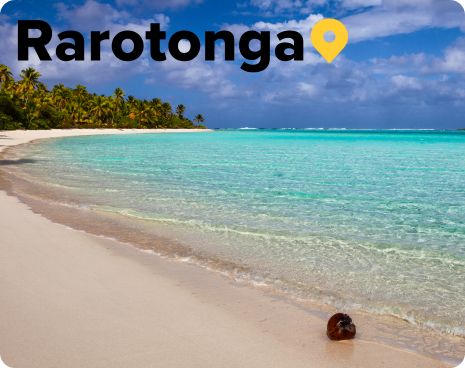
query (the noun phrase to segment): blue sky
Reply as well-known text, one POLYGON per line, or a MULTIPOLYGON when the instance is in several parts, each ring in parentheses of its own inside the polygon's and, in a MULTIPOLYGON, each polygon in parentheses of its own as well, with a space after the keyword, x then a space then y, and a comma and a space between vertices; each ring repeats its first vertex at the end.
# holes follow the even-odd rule
POLYGON ((39 70, 48 86, 62 82, 71 87, 77 84, 86 84, 92 92, 110 94, 119 85, 126 93, 141 98, 161 97, 175 104, 180 103, 187 105, 189 114, 204 113, 209 127, 334 127, 361 128, 437 128, 451 129, 465 127, 465 14, 460 5, 451 0, 247 0, 236 1, 186 0, 105 0, 51 1, 14 0, 6 5, 0 17, 0 62, 10 66, 16 75, 25 67, 32 66, 39 70), (148 54, 131 63, 118 61, 109 50, 104 50, 101 62, 43 62, 32 56, 28 62, 17 62, 17 19, 43 19, 50 23, 56 32, 72 29, 84 32, 110 30, 112 35, 126 29, 144 33, 152 22, 160 22, 169 34, 185 29, 194 31, 201 37, 206 30, 230 29, 238 38, 247 29, 278 31, 292 29, 302 32, 306 40, 305 61, 285 63, 273 59, 268 70, 255 75, 240 70, 241 58, 232 63, 220 59, 215 62, 205 62, 202 56, 191 62, 178 62, 170 58, 162 63, 152 61, 148 54), (341 19, 349 29, 350 43, 333 64, 329 65, 316 53, 309 40, 310 27, 323 16, 341 19))

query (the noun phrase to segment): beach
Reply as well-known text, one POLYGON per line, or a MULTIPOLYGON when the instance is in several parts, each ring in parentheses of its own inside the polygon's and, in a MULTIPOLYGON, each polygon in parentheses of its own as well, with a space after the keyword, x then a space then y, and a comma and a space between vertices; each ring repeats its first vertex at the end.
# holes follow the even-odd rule
MULTIPOLYGON (((95 236, 54 222, 34 212, 24 203, 2 191, 0 195, 0 289, 0 354, 7 365, 14 368, 29 367, 326 367, 450 367, 454 366, 408 350, 369 341, 365 332, 377 328, 364 324, 370 319, 355 321, 360 335, 356 340, 340 343, 330 342, 325 335, 326 322, 331 310, 316 313, 263 290, 234 282, 228 277, 185 262, 176 262, 107 238, 95 236)), ((85 130, 17 131, 0 133, 0 150, 39 139, 84 135, 108 134, 151 133, 156 131, 85 130)), ((0 164, 7 165, 12 162, 0 160, 0 164)))

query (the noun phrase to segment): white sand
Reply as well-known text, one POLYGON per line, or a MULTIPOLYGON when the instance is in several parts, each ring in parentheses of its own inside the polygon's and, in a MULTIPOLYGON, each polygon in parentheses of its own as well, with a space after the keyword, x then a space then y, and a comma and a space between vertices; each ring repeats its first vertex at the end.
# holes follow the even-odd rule
MULTIPOLYGON (((14 368, 42 367, 46 368, 141 367, 220 367, 297 367, 371 367, 422 367, 447 367, 442 363, 405 351, 363 341, 363 326, 359 326, 360 338, 350 342, 336 343, 326 340, 324 321, 282 300, 270 297, 258 290, 239 286, 221 276, 190 265, 173 262, 143 253, 114 241, 96 237, 54 223, 34 213, 17 199, 0 190, 0 354, 8 365, 14 368)), ((119 131, 72 131, 0 132, 0 149, 40 138, 89 134, 123 133, 119 131)))

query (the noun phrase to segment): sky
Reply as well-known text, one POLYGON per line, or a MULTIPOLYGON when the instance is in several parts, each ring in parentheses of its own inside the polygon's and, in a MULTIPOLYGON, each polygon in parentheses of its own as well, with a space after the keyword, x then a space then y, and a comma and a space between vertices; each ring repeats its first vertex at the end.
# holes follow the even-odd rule
MULTIPOLYGON (((451 0, 251 0, 229 1, 195 0, 84 0, 67 1, 34 0, 15 0, 6 4, 0 16, 0 63, 10 66, 17 77, 25 67, 32 66, 42 74, 42 80, 50 87, 59 82, 71 87, 84 83, 92 93, 112 94, 116 87, 122 87, 126 94, 149 99, 159 97, 175 105, 181 103, 187 105, 187 115, 193 117, 199 112, 205 116, 207 126, 214 128, 252 127, 271 128, 371 128, 452 129, 465 128, 465 13, 459 4, 451 0), (205 31, 231 30, 238 39, 246 30, 271 31, 273 46, 277 32, 296 29, 305 37, 305 61, 281 62, 274 57, 273 47, 271 64, 264 72, 253 74, 239 69, 242 62, 238 49, 236 62, 225 61, 220 46, 216 62, 205 61, 202 55, 190 62, 180 62, 169 56, 166 62, 152 61, 148 49, 137 61, 125 62, 116 59, 108 47, 103 49, 101 61, 62 62, 58 60, 40 61, 33 51, 29 61, 18 62, 17 20, 40 19, 47 21, 55 32, 49 50, 52 55, 58 42, 56 34, 66 30, 76 30, 86 35, 93 31, 110 30, 111 36, 123 30, 133 30, 143 35, 152 23, 160 23, 168 36, 180 30, 194 31, 202 40, 205 31), (349 32, 349 44, 332 64, 326 63, 313 47, 310 40, 310 28, 321 18, 337 18, 345 24, 349 32)), ((90 52, 88 41, 85 49, 90 52)))

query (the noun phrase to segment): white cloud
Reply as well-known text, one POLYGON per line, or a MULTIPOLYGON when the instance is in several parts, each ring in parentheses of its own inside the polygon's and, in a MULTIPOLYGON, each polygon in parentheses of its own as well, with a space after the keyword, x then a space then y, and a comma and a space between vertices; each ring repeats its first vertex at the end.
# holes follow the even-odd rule
POLYGON ((388 10, 379 9, 362 13, 347 17, 342 20, 348 29, 350 37, 350 42, 356 42, 394 35, 413 32, 423 28, 429 27, 432 23, 434 15, 427 12, 418 12, 394 13, 388 10))
POLYGON ((58 3, 56 6, 58 11, 58 15, 61 19, 65 20, 68 24, 76 29, 89 29, 102 30, 115 23, 119 22, 124 19, 129 18, 129 14, 125 12, 121 12, 113 8, 111 5, 102 3, 92 0, 87 0, 82 6, 75 6, 63 3, 58 3))
POLYGON ((319 14, 312 14, 301 20, 295 20, 295 19, 283 22, 276 22, 276 23, 260 21, 248 26, 244 24, 227 24, 222 27, 230 31, 235 35, 236 41, 238 41, 241 35, 248 30, 263 31, 267 31, 271 32, 271 44, 274 48, 279 42, 276 36, 279 32, 291 30, 299 32, 303 36, 306 47, 311 47, 310 35, 310 31, 315 24, 323 18, 323 16, 319 14))
POLYGON ((439 64, 440 70, 447 72, 452 72, 465 73, 465 50, 456 48, 452 48, 447 50, 443 60, 439 64))
POLYGON ((244 91, 239 89, 234 82, 232 82, 231 77, 234 72, 235 66, 229 64, 218 60, 214 63, 210 62, 206 62, 198 58, 190 62, 184 62, 175 60, 169 53, 166 61, 158 64, 152 64, 151 69, 148 73, 148 77, 146 81, 149 84, 156 84, 159 82, 173 84, 186 89, 205 92, 216 97, 228 98, 247 95, 244 91))
POLYGON ((342 0, 340 5, 344 8, 351 9, 363 8, 365 7, 378 6, 382 5, 382 0, 342 0))
POLYGON ((123 30, 131 30, 145 35, 145 31, 147 31, 151 22, 159 23, 163 29, 167 28, 169 24, 170 18, 163 14, 154 14, 152 18, 148 19, 135 18, 125 11, 119 11, 108 4, 99 2, 94 0, 87 0, 82 6, 70 6, 63 3, 57 3, 58 17, 75 29, 88 31, 93 30, 97 30, 101 31, 109 29, 117 32, 123 30))
POLYGON ((297 89, 301 94, 305 96, 314 97, 317 93, 318 92, 318 88, 314 85, 310 83, 305 82, 301 82, 297 84, 297 89))
POLYGON ((420 90, 422 87, 420 82, 417 78, 401 75, 396 75, 391 78, 391 80, 395 87, 399 90, 420 90))
POLYGON ((312 9, 325 3, 325 0, 251 0, 249 5, 258 9, 263 15, 267 16, 280 15, 298 12, 299 13, 310 13, 312 9))
MULTIPOLYGON (((282 0, 250 0, 247 4, 259 9, 264 16, 274 16, 308 14, 317 12, 327 16, 329 12, 342 21, 349 29, 351 43, 396 35, 409 33, 432 27, 445 28, 459 27, 465 31, 465 18, 458 4, 450 0, 328 0, 324 1, 282 0)), ((296 19, 292 22, 301 22, 306 20, 296 19)))
POLYGON ((436 58, 428 71, 431 72, 456 73, 465 74, 465 39, 461 39, 452 46, 446 49, 444 54, 442 58, 436 58))
POLYGON ((300 20, 295 20, 295 19, 282 22, 273 23, 260 21, 253 24, 250 28, 255 30, 262 31, 270 31, 276 33, 287 30, 292 30, 297 31, 304 35, 310 35, 310 31, 313 26, 324 17, 320 14, 310 14, 307 18, 300 20))
POLYGON ((190 5, 194 5, 199 4, 203 2, 203 0, 116 0, 117 5, 122 6, 130 6, 141 9, 158 9, 156 10, 165 9, 173 9, 185 7, 190 5))
MULTIPOLYGON (((349 29, 351 42, 357 42, 371 39, 415 32, 420 30, 434 27, 443 28, 465 27, 465 18, 462 12, 457 11, 456 4, 452 1, 414 0, 383 0, 381 4, 370 8, 354 15, 350 15, 341 19, 349 29)), ((366 0, 368 3, 372 0, 366 0)))

